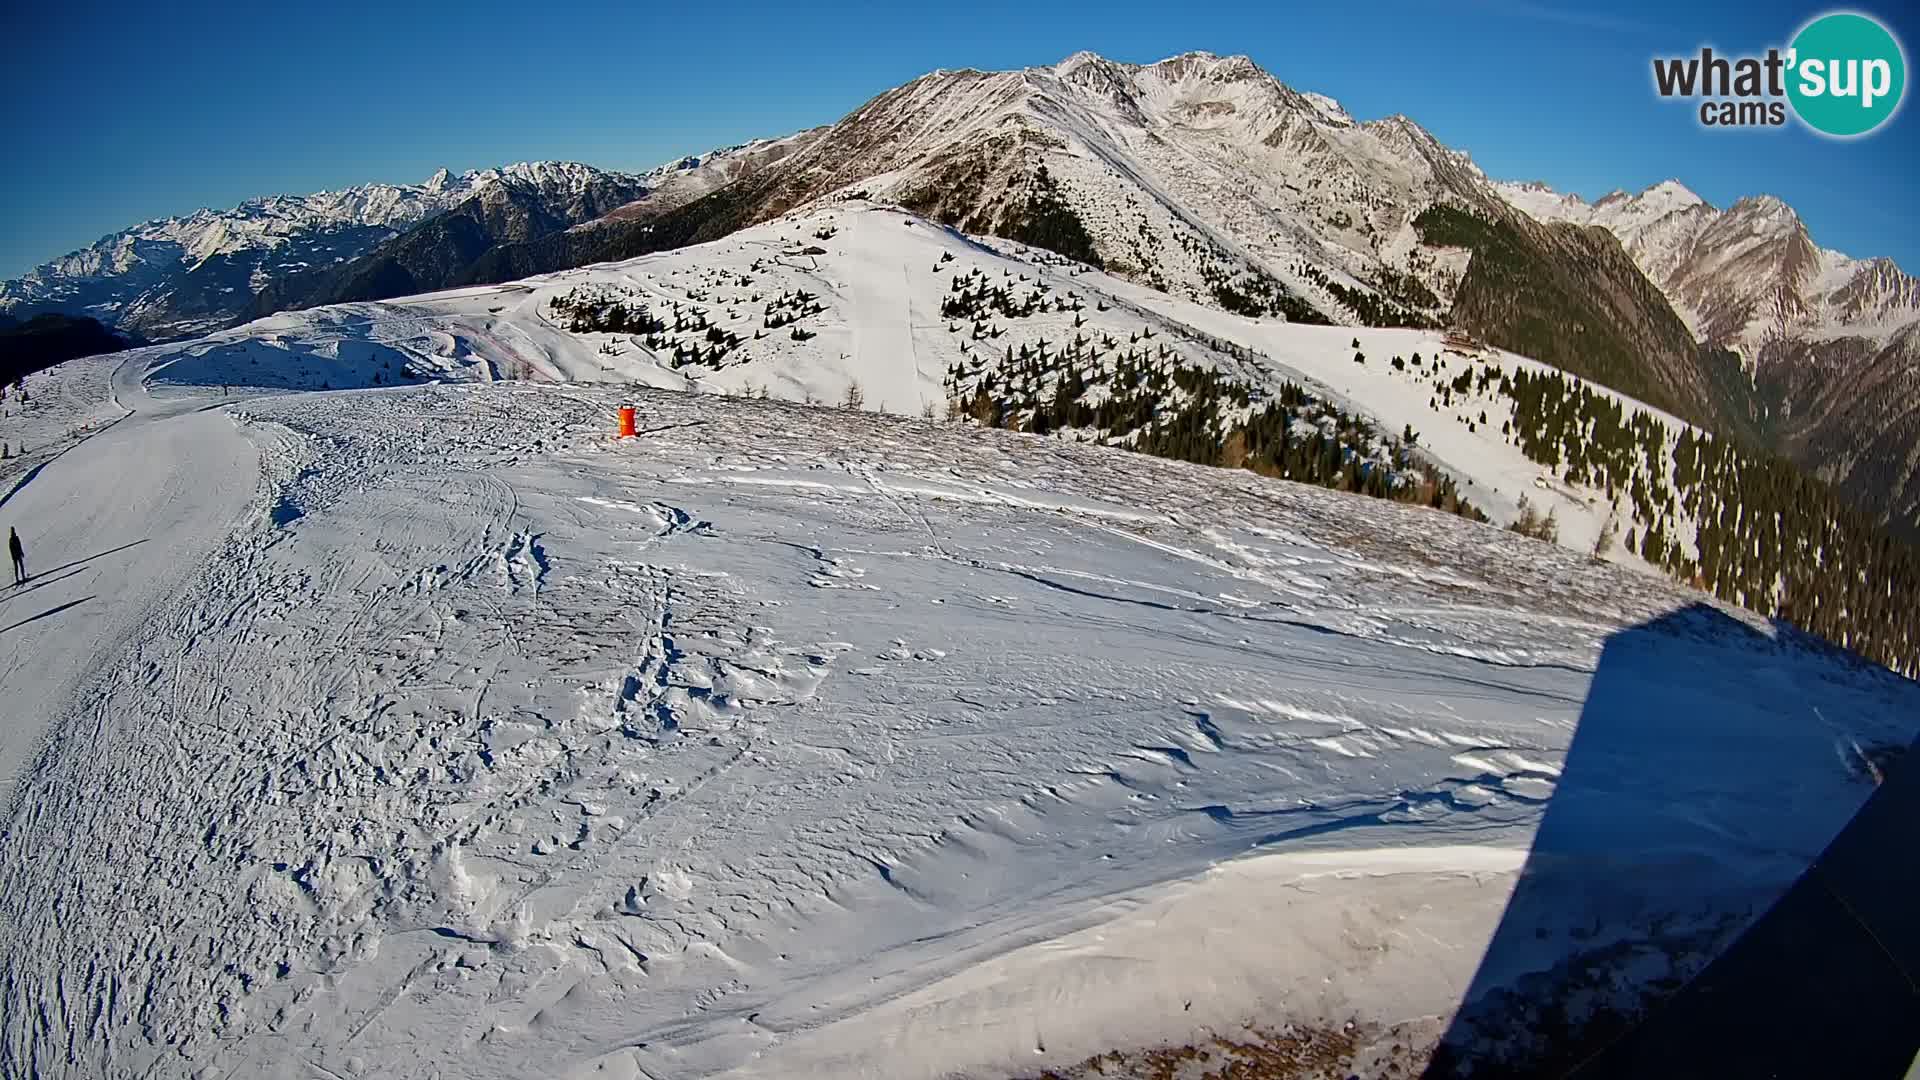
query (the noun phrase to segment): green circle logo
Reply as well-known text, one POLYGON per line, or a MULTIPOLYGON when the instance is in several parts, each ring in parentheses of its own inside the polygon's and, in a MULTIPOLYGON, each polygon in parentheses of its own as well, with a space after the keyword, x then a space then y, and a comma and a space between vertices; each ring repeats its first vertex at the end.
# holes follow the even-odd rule
POLYGON ((1891 32, 1873 18, 1855 13, 1834 13, 1818 17, 1799 31, 1791 45, 1788 97, 1801 120, 1816 131, 1838 138, 1864 135, 1883 125, 1897 110, 1904 94, 1905 64, 1903 51, 1891 32))

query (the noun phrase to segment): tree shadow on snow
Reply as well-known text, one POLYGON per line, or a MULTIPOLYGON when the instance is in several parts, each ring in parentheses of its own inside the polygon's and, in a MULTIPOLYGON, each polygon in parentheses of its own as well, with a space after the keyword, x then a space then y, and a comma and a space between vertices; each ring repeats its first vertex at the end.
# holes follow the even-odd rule
POLYGON ((1507 906, 1425 1076, 1430 1080, 1458 1077, 1899 1076, 1913 1058, 1920 1031, 1920 1000, 1915 991, 1920 931, 1896 916, 1920 893, 1920 863, 1913 858, 1913 823, 1920 820, 1920 767, 1894 767, 1881 787, 1851 732, 1895 729, 1910 740, 1920 687, 1780 625, 1771 637, 1706 604, 1697 604, 1614 634, 1605 644, 1560 776, 1507 906), (1872 792, 1872 798, 1851 827, 1848 813, 1872 792))

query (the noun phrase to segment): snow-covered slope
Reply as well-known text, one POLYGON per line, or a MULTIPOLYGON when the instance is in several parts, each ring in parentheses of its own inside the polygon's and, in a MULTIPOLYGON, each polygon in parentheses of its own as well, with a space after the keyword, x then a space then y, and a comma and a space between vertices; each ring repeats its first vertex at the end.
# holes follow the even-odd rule
POLYGON ((52 370, 30 374, 0 395, 0 444, 4 444, 4 456, 0 456, 0 497, 9 491, 34 469, 70 449, 74 444, 124 416, 127 411, 118 404, 111 391, 110 376, 119 363, 118 355, 101 355, 71 360, 52 370))
POLYGON ((600 178, 619 175, 575 162, 526 162, 456 174, 443 169, 416 185, 373 184, 300 196, 273 196, 249 200, 225 212, 203 209, 184 216, 152 220, 103 238, 89 247, 39 266, 20 279, 0 283, 0 310, 23 313, 48 310, 87 315, 158 338, 222 328, 247 311, 255 293, 275 280, 352 260, 403 231, 496 185, 507 184, 560 200, 600 178))
POLYGON ((670 161, 640 174, 637 179, 649 190, 644 197, 607 215, 611 220, 625 220, 647 216, 684 205, 738 180, 753 171, 774 163, 803 148, 825 129, 814 128, 779 138, 756 140, 670 161))
MULTIPOLYGON (((1344 322, 1417 323, 1441 314, 1464 260, 1420 248, 1408 222, 1437 198, 1473 206, 1492 214, 1513 213, 1471 162, 1401 115, 1361 124, 1325 96, 1297 92, 1244 58, 1191 52, 1149 65, 1127 64, 1080 52, 1056 65, 1004 72, 936 71, 874 98, 733 188, 724 204, 712 207, 707 236, 783 214, 822 198, 860 192, 981 233, 1017 236, 1030 227, 1035 196, 1056 199, 1084 231, 1084 251, 1122 274, 1210 304, 1229 286, 1292 316, 1344 322)), ((568 253, 546 252, 510 262, 517 270, 561 268, 568 253)))
MULTIPOLYGON (((242 355, 233 341, 128 353, 113 383, 132 416, 48 466, 5 509, 29 525, 29 550, 79 558, 10 597, 0 647, 0 702, 50 696, 26 718, 43 737, 20 758, 0 836, 0 1073, 45 1076, 989 1076, 1071 1068, 1095 1054, 1212 1037, 1315 1046, 1339 1075, 1414 1075, 1450 1016, 1528 1032, 1501 989, 1624 1005, 1694 970, 1793 878, 1870 792, 1859 751, 1913 738, 1920 714, 1914 686, 1641 576, 1437 512, 1060 440, 770 401, 517 381, 227 399, 193 381, 242 355), (611 437, 618 403, 639 406, 639 438, 611 437), (49 687, 48 658, 86 675, 49 687)), ((449 359, 476 372, 506 348, 465 334, 442 298, 393 313, 493 353, 449 359)), ((560 336, 501 318, 484 331, 533 361, 560 336)), ((371 306, 331 314, 337 328, 390 317, 371 306)), ((615 271, 677 276, 660 262, 615 271)))
MULTIPOLYGON (((1560 542, 1585 553, 1609 524, 1617 535, 1647 529, 1631 504, 1530 461, 1506 431, 1517 405, 1492 385, 1442 393, 1464 373, 1551 373, 1551 368, 1498 350, 1451 346, 1439 331, 1313 326, 1233 315, 1195 301, 1178 299, 1019 244, 967 236, 913 215, 855 200, 796 213, 709 244, 512 283, 391 301, 283 314, 167 351, 182 358, 157 376, 164 381, 208 385, 326 388, 391 384, 409 378, 518 379, 634 384, 837 404, 855 391, 869 410, 946 417, 950 402, 1044 341, 1056 350, 1083 339, 1089 372, 1135 350, 1163 362, 1216 370, 1275 395, 1289 382, 1370 418, 1385 435, 1413 430, 1423 454, 1459 480, 1464 497, 1499 524, 1514 519, 1522 496, 1561 522, 1560 542), (942 305, 968 281, 1008 285, 1017 296, 1040 295, 1074 307, 976 319, 942 316, 942 305), (668 325, 660 333, 586 329, 576 311, 611 312, 646 313, 668 325)), ((1631 400, 1610 394, 1632 412, 1656 417, 1676 439, 1687 424, 1631 400)), ((1692 526, 1679 508, 1672 527, 1685 545, 1692 526)), ((1615 546, 1607 557, 1642 566, 1638 553, 1615 546)))
MULTIPOLYGON (((806 133, 709 195, 649 215, 650 198, 609 218, 523 243, 499 245, 451 283, 504 282, 709 240, 795 212, 859 194, 965 230, 1034 244, 1197 304, 1303 323, 1415 327, 1454 325, 1543 358, 1703 423, 1716 416, 1716 390, 1686 326, 1606 232, 1540 223, 1509 205, 1465 154, 1443 145, 1404 115, 1360 123, 1328 97, 1294 90, 1247 59, 1192 52, 1142 66, 1079 53, 1053 65, 1010 71, 937 71, 878 95, 830 126, 806 133), (1490 272, 1471 272, 1472 249, 1490 243, 1507 256, 1490 272), (1551 288, 1516 290, 1515 281, 1553 284, 1551 288), (1565 345, 1580 333, 1587 349, 1565 345)), ((334 296, 338 300, 387 298, 425 289, 396 287, 334 296)))

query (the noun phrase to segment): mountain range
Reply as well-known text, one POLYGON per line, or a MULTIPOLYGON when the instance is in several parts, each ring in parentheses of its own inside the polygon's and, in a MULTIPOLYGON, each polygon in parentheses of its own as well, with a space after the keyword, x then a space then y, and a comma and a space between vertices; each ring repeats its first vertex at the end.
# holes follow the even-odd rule
POLYGON ((1747 430, 1823 478, 1870 501, 1887 499, 1889 521, 1910 534, 1915 530, 1920 493, 1915 470, 1920 451, 1920 283, 1887 258, 1857 259, 1817 245, 1794 209, 1771 195, 1746 198, 1721 211, 1673 180, 1632 195, 1617 191, 1591 204, 1535 184, 1499 185, 1504 196, 1538 220, 1600 226, 1614 235, 1699 339, 1739 353, 1751 379, 1720 426, 1747 430))
POLYGON ((443 168, 420 185, 372 184, 308 195, 257 197, 227 211, 199 210, 184 216, 151 220, 109 236, 0 285, 0 310, 19 318, 50 311, 85 315, 156 340, 190 336, 246 322, 274 297, 301 298, 289 283, 318 282, 426 226, 448 231, 452 219, 468 222, 500 239, 523 239, 541 229, 559 228, 595 217, 647 193, 644 178, 566 162, 532 162, 454 174, 443 168))
POLYGON ((1170 294, 1241 314, 1345 325, 1451 327, 1610 386, 1706 428, 1782 452, 1911 534, 1920 518, 1920 287, 1888 259, 1857 260, 1817 246, 1791 207, 1764 195, 1718 210, 1675 181, 1590 202, 1540 186, 1496 181, 1405 115, 1360 122, 1329 97, 1290 88, 1246 58, 1192 53, 1141 66, 1080 52, 1055 65, 1009 72, 937 71, 875 97, 833 125, 672 162, 642 175, 547 163, 433 178, 424 184, 251 201, 232 211, 145 223, 0 286, 0 311, 72 310, 154 337, 196 333, 279 310, 508 280, 710 240, 818 202, 856 195, 902 206, 972 234, 997 235, 1052 250, 1170 294))

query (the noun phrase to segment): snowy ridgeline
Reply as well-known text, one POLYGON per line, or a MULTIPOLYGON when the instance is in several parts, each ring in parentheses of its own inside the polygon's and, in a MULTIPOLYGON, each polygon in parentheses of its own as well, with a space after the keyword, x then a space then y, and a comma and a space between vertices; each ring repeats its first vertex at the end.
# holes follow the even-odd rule
POLYGON ((0 281, 0 312, 57 311, 91 315, 119 329, 140 331, 151 340, 209 332, 245 319, 261 290, 275 290, 295 279, 365 256, 387 241, 474 198, 508 190, 559 215, 585 192, 609 188, 644 193, 646 179, 568 162, 524 162, 455 174, 443 169, 420 185, 366 184, 343 190, 250 199, 228 210, 201 209, 184 216, 150 220, 102 238, 89 246, 34 268, 21 278, 0 281))
MULTIPOLYGON (((1414 1065, 1448 1022, 1519 1031, 1500 991, 1525 976, 1543 993, 1631 1004, 1650 982, 1692 971, 1803 868, 1869 793, 1856 748, 1904 744, 1920 724, 1915 686, 1622 569, 1441 513, 1064 441, 770 401, 510 382, 259 398, 232 408, 264 457, 250 507, 181 593, 146 620, 18 776, 0 852, 0 1072, 50 1075, 389 1076, 1017 1075, 1244 1026, 1336 1033, 1353 1072, 1414 1065), (637 399, 640 437, 611 439, 614 406, 637 399)), ((283 373, 390 370, 346 361, 357 342, 480 374, 512 354, 549 373, 578 373, 596 354, 524 310, 522 322, 444 312, 511 301, 500 294, 303 316, 308 335, 362 318, 361 337, 201 344, 162 378, 230 379, 254 357, 308 358, 283 373)), ((769 382, 810 370, 763 361, 716 377, 769 382)), ((156 390, 202 426, 220 420, 179 386, 156 390)), ((852 342, 847 362, 802 389, 878 369, 852 342)), ((682 378, 627 348, 621 377, 682 378)), ((114 437, 137 440, 181 421, 135 415, 114 437)), ((898 407, 938 359, 883 390, 898 407)), ((36 622, 49 650, 85 623, 36 622)), ((108 473, 53 479, 112 490, 108 473)), ((937 320, 904 340, 942 341, 937 320)))
POLYGON ((1057 437, 1167 448, 1178 440, 1149 437, 1154 424, 1171 431, 1193 402, 1191 373, 1216 374, 1233 398, 1209 416, 1220 438, 1301 389, 1311 398, 1284 427, 1301 447, 1318 431, 1329 446, 1327 464, 1309 472, 1287 462, 1286 448, 1257 447, 1247 464, 1317 482, 1345 483, 1348 462, 1391 472, 1392 487, 1423 482, 1413 463, 1439 466, 1466 505, 1502 525, 1517 519, 1522 496, 1540 514, 1554 513, 1561 544, 1629 565, 1671 567, 1697 558, 1692 511, 1672 494, 1672 447, 1687 425, 1606 390, 1588 390, 1662 426, 1661 438, 1604 477, 1594 468, 1568 469, 1581 438, 1553 432, 1525 441, 1511 381, 1522 372, 1554 377, 1552 368, 1495 350, 1450 347, 1438 331, 1322 327, 1248 318, 1166 296, 1047 253, 999 240, 976 240, 907 214, 854 201, 803 212, 710 244, 504 285, 280 315, 200 341, 150 350, 159 382, 312 389, 391 385, 430 379, 516 379, 622 383, 861 406, 869 410, 938 417, 989 415, 972 407, 982 392, 1000 402, 992 421, 1032 429, 1039 406, 1052 413, 1062 381, 1077 379, 1080 421, 1043 427, 1057 437), (1663 547, 1646 556, 1620 542, 1657 532, 1663 547), (1153 409, 1119 408, 1145 402, 1143 373, 1158 373, 1153 409))

